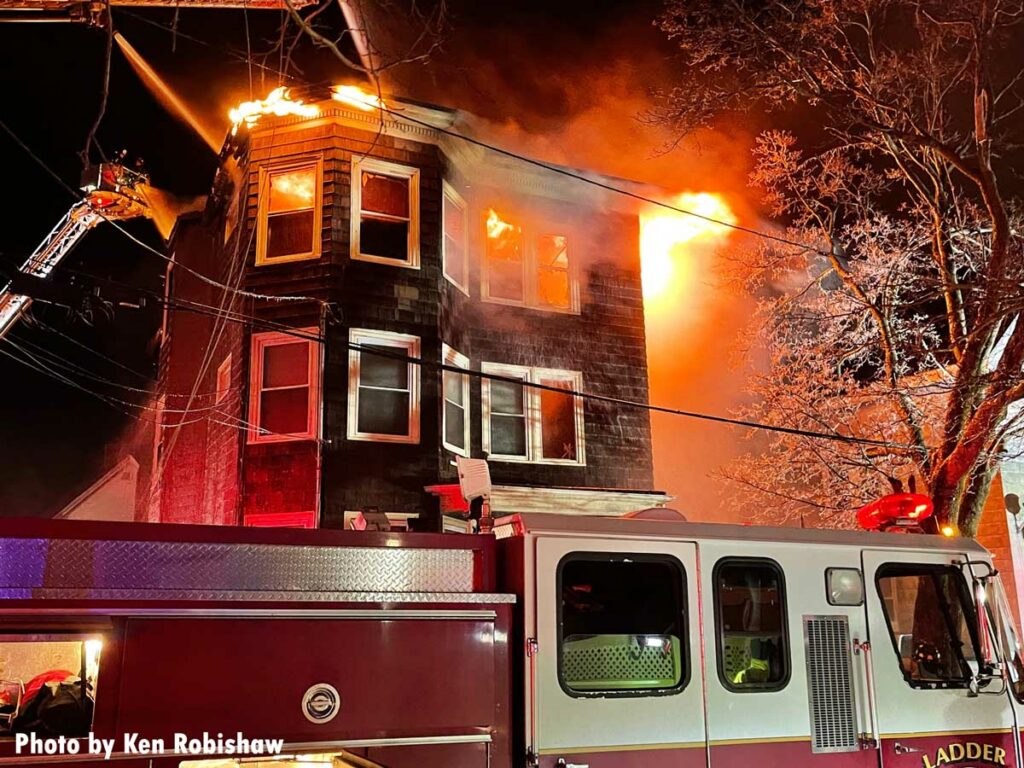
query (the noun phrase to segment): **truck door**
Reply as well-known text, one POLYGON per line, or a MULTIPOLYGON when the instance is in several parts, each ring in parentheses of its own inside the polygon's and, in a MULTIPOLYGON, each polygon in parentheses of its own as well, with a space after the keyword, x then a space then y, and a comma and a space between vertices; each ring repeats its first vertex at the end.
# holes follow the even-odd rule
POLYGON ((865 584, 869 647, 860 651, 873 682, 874 733, 880 745, 882 768, 937 768, 945 766, 985 764, 1013 768, 1016 761, 1012 734, 1013 720, 1008 697, 997 680, 973 696, 969 685, 978 668, 979 648, 970 583, 957 563, 965 558, 955 553, 929 553, 864 550, 862 556, 865 584))
POLYGON ((707 760, 700 645, 696 544, 663 541, 541 537, 535 542, 536 642, 533 669, 533 749, 542 768, 558 765, 621 768, 668 766, 703 768, 707 760))

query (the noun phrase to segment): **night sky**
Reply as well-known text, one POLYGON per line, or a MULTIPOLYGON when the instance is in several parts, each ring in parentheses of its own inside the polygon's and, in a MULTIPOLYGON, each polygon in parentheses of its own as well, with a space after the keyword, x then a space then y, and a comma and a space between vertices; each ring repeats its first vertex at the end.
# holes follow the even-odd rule
MULTIPOLYGON (((719 187, 742 187, 749 131, 735 124, 702 141, 701 153, 662 155, 659 139, 636 120, 671 66, 671 46, 652 25, 659 3, 582 0, 507 2, 450 2, 449 35, 429 65, 416 65, 392 72, 391 89, 420 100, 467 109, 490 120, 498 136, 526 151, 552 160, 659 183, 675 189, 699 188, 698 179, 713 174, 719 187)), ((0 355, 0 514, 51 514, 91 483, 110 462, 103 447, 116 442, 132 423, 128 415, 0 355)), ((82 24, 0 24, 0 67, 11 74, 0 110, 0 119, 67 183, 77 188, 81 165, 78 155, 100 103, 106 32, 82 24)), ((181 10, 177 37, 139 18, 170 26, 175 14, 169 9, 113 9, 115 26, 205 119, 225 130, 227 107, 249 95, 250 70, 246 63, 246 17, 241 10, 181 10)), ((214 156, 194 133, 167 113, 141 83, 115 45, 108 104, 97 138, 108 155, 127 148, 130 158, 142 157, 156 187, 184 196, 207 193, 216 165, 214 156)), ((4 133, 0 132, 0 153, 8 186, 0 238, 0 259, 19 265, 66 211, 73 198, 4 133)), ((61 308, 36 304, 33 312, 43 322, 146 376, 155 375, 155 350, 150 343, 159 323, 159 307, 115 310, 113 318, 97 317, 92 326, 61 308)), ((159 291, 165 264, 102 223, 61 266, 59 280, 70 279, 76 270, 159 291)), ((17 343, 40 345, 98 375, 133 387, 145 380, 87 352, 49 330, 20 323, 11 336, 17 343)), ((304 43, 296 48, 294 74, 312 82, 357 80, 335 58, 304 43)), ((279 32, 281 13, 249 11, 249 34, 254 52, 266 51, 279 32)), ((252 68, 253 92, 258 99, 277 84, 276 73, 252 68)), ((162 242, 149 221, 127 223, 134 234, 162 250, 162 242)), ((137 394, 82 380, 82 385, 137 402, 137 394)), ((270 56, 266 65, 276 69, 279 59, 270 56)), ((340 32, 340 20, 323 17, 340 32)), ((128 408, 143 419, 152 414, 128 408)))

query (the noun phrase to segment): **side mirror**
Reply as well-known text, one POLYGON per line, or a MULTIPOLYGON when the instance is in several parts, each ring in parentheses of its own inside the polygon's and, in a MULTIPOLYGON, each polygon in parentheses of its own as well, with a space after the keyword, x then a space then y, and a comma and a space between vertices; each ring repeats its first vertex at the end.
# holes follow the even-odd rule
POLYGON ((988 589, 988 581, 994 573, 990 569, 990 573, 973 579, 975 603, 976 634, 979 646, 978 671, 973 675, 969 685, 968 696, 976 696, 983 692, 988 693, 1001 694, 1005 691, 1005 680, 1001 661, 994 645, 995 633, 992 626, 987 597, 988 589), (1004 685, 999 690, 983 691, 992 681, 998 679, 1004 681, 1004 685))

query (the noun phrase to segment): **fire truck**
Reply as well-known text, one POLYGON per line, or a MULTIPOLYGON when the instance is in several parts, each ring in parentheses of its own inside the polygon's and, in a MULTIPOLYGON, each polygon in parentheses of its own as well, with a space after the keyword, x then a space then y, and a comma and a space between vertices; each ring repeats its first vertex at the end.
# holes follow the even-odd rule
POLYGON ((972 540, 931 535, 721 525, 658 519, 522 514, 496 520, 491 532, 472 535, 397 532, 261 529, 9 519, 0 529, 0 764, 202 768, 331 766, 602 768, 801 766, 829 768, 938 768, 945 765, 1022 767, 1020 728, 1024 715, 1024 667, 1007 603, 989 554, 972 540))

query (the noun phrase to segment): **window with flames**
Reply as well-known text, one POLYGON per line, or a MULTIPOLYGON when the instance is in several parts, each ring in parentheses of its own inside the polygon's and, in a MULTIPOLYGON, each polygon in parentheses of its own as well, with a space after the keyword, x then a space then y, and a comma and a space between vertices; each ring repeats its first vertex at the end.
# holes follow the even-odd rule
POLYGON ((485 258, 483 286, 483 295, 486 300, 554 311, 579 312, 578 290, 570 258, 569 239, 567 235, 556 233, 532 232, 491 208, 487 213, 485 223, 485 258))
POLYGON ((322 161, 316 160, 283 166, 274 166, 261 169, 256 264, 261 265, 307 259, 318 258, 321 252, 320 231, 321 213, 320 209, 322 174, 322 161))

